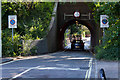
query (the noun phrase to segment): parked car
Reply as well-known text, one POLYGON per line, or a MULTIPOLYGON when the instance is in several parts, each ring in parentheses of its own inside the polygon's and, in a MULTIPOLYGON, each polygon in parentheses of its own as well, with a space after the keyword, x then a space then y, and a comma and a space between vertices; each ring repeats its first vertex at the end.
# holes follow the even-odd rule
POLYGON ((84 50, 84 42, 81 40, 73 40, 73 42, 71 44, 71 49, 74 50, 84 50))

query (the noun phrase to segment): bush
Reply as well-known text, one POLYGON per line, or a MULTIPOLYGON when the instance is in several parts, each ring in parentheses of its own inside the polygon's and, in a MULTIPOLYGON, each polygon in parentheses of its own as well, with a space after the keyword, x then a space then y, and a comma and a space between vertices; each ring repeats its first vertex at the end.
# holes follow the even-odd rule
POLYGON ((14 41, 12 41, 12 34, 11 36, 12 32, 12 31, 8 29, 4 29, 6 30, 3 30, 2 35, 2 53, 3 57, 7 56, 11 57, 9 56, 17 56, 21 53, 22 43, 20 42, 21 38, 21 36, 17 33, 14 34, 14 41))
POLYGON ((31 50, 30 48, 30 51, 31 55, 34 55, 32 56, 37 55, 37 47, 35 45, 34 48, 33 46, 31 50))
POLYGON ((100 15, 107 15, 110 17, 108 18, 109 24, 109 28, 106 28, 105 31, 105 35, 104 42, 95 48, 96 54, 96 58, 98 59, 113 60, 117 60, 119 59, 119 55, 117 54, 119 54, 118 49, 120 48, 119 44, 120 46, 120 43, 118 39, 118 38, 120 34, 119 35, 120 29, 120 18, 119 14, 120 16, 119 11, 120 3, 118 2, 110 2, 112 3, 106 2, 108 3, 103 2, 99 3, 101 2, 98 2, 95 4, 96 6, 94 14, 95 15, 94 17, 97 23, 98 21, 99 23, 100 17, 100 15))
POLYGON ((107 47, 105 50, 103 45, 99 45, 101 46, 97 46, 95 49, 96 53, 96 58, 100 60, 102 59, 107 60, 118 60, 118 47, 111 47, 111 45, 108 49, 107 47))
MULTIPOLYGON (((30 40, 40 39, 46 36, 48 31, 48 28, 51 18, 54 6, 54 3, 50 2, 49 3, 47 2, 27 2, 29 3, 24 2, 20 3, 21 2, 14 3, 16 2, 2 2, 2 53, 4 57, 15 56, 19 56, 20 54, 25 55, 28 53, 26 51, 22 51, 23 46, 22 45, 22 38, 23 40, 27 40, 32 39, 30 40), (11 29, 8 29, 8 15, 17 15, 17 27, 18 28, 14 29, 14 40, 12 43, 12 33, 11 29)), ((34 50, 33 48, 32 52, 34 50)))

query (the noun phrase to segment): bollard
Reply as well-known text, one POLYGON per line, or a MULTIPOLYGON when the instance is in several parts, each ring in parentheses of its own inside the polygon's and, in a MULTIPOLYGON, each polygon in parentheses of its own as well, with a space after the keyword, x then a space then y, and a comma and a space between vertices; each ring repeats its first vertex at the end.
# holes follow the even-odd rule
POLYGON ((100 79, 102 80, 106 80, 106 78, 105 73, 103 68, 101 68, 99 72, 100 76, 100 79))

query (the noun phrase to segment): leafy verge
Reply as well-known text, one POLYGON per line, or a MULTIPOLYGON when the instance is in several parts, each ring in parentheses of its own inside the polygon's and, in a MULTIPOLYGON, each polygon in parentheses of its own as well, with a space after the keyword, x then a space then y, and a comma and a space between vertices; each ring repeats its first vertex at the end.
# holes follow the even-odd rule
POLYGON ((114 60, 118 60, 119 58, 119 52, 120 44, 119 40, 120 32, 119 34, 120 30, 120 2, 97 2, 96 4, 95 2, 94 14, 95 16, 94 17, 97 23, 98 21, 99 23, 100 17, 100 15, 107 15, 109 16, 108 21, 109 19, 109 28, 106 28, 105 33, 105 41, 100 44, 100 45, 96 47, 96 54, 97 52, 96 57, 97 59, 101 59, 114 60))
POLYGON ((2 3, 2 50, 3 56, 17 56, 23 53, 22 48, 22 40, 27 40, 32 39, 32 40, 36 39, 40 39, 46 36, 47 32, 48 32, 48 28, 51 18, 52 10, 53 12, 54 3, 48 2, 22 2, 24 3, 16 2, 18 3, 11 2, 7 2, 5 3, 6 2, 2 3), (12 35, 11 37, 12 32, 11 29, 8 28, 8 15, 17 15, 17 24, 18 24, 16 29, 14 29, 14 40, 12 43, 12 35))

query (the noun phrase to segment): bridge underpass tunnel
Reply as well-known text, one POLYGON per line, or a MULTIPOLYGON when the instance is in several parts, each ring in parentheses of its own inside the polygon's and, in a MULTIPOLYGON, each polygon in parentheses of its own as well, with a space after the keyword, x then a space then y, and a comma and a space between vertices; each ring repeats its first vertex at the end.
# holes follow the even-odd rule
MULTIPOLYGON (((59 50, 65 50, 65 41, 66 43, 65 38, 65 33, 67 30, 69 34, 68 33, 68 38, 69 36, 69 35, 72 31, 70 30, 70 26, 74 26, 77 28, 75 29, 79 31, 76 31, 73 35, 80 32, 80 30, 82 34, 82 30, 85 30, 81 28, 83 27, 80 26, 84 26, 87 30, 88 28, 88 30, 90 34, 89 33, 90 41, 90 47, 89 47, 92 52, 94 51, 94 48, 97 44, 98 46, 99 40, 99 34, 100 36, 99 31, 100 30, 99 27, 94 24, 94 21, 85 20, 75 19, 70 19, 72 20, 68 20, 63 23, 59 29, 58 40, 59 46, 59 50), (78 21, 78 26, 76 22, 76 21, 78 21)), ((81 40, 83 38, 81 35, 81 40)), ((80 36, 79 34, 78 36, 80 36)), ((66 35, 67 37, 67 34, 66 35)))
POLYGON ((64 38, 64 45, 63 45, 65 50, 80 50, 84 49, 85 50, 89 50, 90 49, 91 41, 91 35, 89 30, 85 25, 79 24, 80 23, 76 20, 74 24, 68 26, 66 30, 65 29, 64 38), (82 43, 79 42, 82 41, 82 43))

